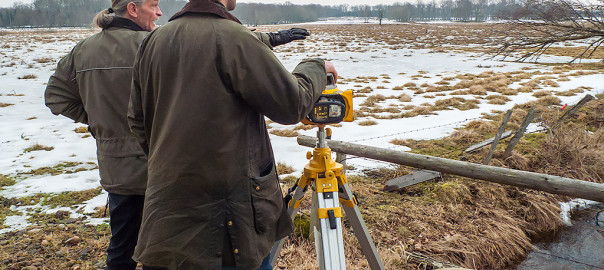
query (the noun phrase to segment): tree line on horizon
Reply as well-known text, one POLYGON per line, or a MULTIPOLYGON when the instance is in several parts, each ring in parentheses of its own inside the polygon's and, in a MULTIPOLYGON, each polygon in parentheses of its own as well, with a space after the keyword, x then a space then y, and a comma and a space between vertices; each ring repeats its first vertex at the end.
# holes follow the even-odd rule
MULTIPOLYGON (((289 2, 281 4, 239 3, 232 13, 246 25, 253 25, 298 23, 316 21, 320 18, 333 17, 359 17, 368 19, 373 18, 394 20, 398 22, 448 20, 446 21, 483 21, 489 19, 505 19, 513 16, 514 12, 526 3, 519 0, 499 0, 495 1, 483 0, 433 0, 426 2, 420 0, 415 3, 396 3, 392 5, 337 5, 333 6, 315 5, 295 5, 289 2)), ((91 26, 92 19, 96 13, 109 7, 108 1, 104 0, 36 0, 31 4, 16 4, 9 8, 0 8, 0 27, 74 27, 91 26)), ((162 0, 160 4, 163 14, 157 24, 165 24, 172 15, 180 10, 188 2, 183 0, 162 0)), ((531 15, 522 14, 526 17, 531 15)))

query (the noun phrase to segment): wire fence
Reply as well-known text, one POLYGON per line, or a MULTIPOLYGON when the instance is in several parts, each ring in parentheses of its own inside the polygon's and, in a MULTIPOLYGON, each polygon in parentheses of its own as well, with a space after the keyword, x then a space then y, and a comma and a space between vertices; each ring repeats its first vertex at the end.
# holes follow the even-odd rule
POLYGON ((483 117, 475 117, 477 118, 472 118, 454 122, 452 123, 444 124, 416 129, 400 132, 389 134, 377 136, 366 138, 349 141, 352 142, 358 142, 371 140, 389 137, 401 135, 411 133, 422 131, 430 130, 438 128, 456 125, 467 122, 480 119, 483 117))
MULTIPOLYGON (((464 123, 476 120, 482 119, 484 117, 478 117, 474 118, 470 118, 450 123, 421 128, 383 135, 365 138, 348 141, 353 143, 356 142, 360 142, 396 136, 417 132, 435 129, 444 127, 453 126, 459 126, 464 123)), ((374 162, 383 163, 389 165, 393 165, 392 163, 370 159, 362 157, 356 156, 348 156, 341 161, 344 161, 357 159, 361 159, 374 162)), ((387 149, 393 149, 401 147, 407 147, 404 145, 393 145, 388 147, 384 147, 387 149)), ((452 150, 445 153, 444 155, 448 155, 458 150, 452 150)), ((358 164, 355 164, 355 166, 365 167, 368 169, 372 169, 369 167, 358 164)))

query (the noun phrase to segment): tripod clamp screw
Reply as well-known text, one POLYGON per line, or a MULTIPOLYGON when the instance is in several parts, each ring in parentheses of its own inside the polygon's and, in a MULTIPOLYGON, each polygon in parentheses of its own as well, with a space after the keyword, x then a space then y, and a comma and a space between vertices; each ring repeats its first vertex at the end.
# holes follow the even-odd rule
POLYGON ((309 151, 306 153, 306 157, 309 161, 313 156, 312 152, 309 151))

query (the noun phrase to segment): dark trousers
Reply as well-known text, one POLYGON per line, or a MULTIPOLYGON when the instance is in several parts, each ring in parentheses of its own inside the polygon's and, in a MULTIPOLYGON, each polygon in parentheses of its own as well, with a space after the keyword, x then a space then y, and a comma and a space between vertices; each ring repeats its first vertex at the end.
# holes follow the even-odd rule
MULTIPOLYGON (((141 223, 144 199, 144 195, 122 195, 109 193, 109 202, 110 224, 112 234, 109 245, 107 249, 107 266, 109 270, 134 270, 138 264, 132 258, 136 244, 141 223)), ((143 266, 143 270, 161 270, 162 268, 143 266)))

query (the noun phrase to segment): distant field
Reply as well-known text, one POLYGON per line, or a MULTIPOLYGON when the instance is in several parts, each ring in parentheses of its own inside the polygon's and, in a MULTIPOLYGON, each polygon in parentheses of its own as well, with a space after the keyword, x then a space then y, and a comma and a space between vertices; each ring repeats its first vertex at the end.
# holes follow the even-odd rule
MULTIPOLYGON (((596 52, 593 60, 583 60, 581 64, 567 64, 585 45, 580 42, 561 44, 540 58, 538 63, 520 63, 492 58, 499 27, 491 23, 431 23, 427 24, 305 24, 312 35, 306 40, 275 48, 274 52, 289 71, 304 58, 323 58, 333 62, 339 73, 338 88, 354 90, 355 121, 333 126, 334 139, 458 159, 462 149, 493 135, 501 120, 501 113, 517 105, 510 128, 517 128, 528 107, 539 107, 541 118, 555 117, 564 104, 574 104, 587 94, 604 94, 604 66, 599 61, 604 53, 596 52)), ((84 126, 63 117, 53 116, 44 105, 43 94, 46 82, 61 58, 80 40, 98 31, 87 29, 0 30, 0 155, 0 269, 19 269, 26 266, 37 267, 32 269, 97 269, 103 267, 103 254, 108 242, 107 218, 102 216, 107 194, 100 190, 95 143, 84 126)), ((383 182, 413 170, 352 156, 348 161, 351 186, 362 200, 363 214, 388 269, 423 269, 427 267, 409 258, 409 252, 419 252, 462 266, 490 269, 508 267, 524 257, 534 236, 560 229, 558 197, 448 176, 442 181, 422 185, 397 193, 381 192, 383 182)), ((296 135, 315 135, 315 130, 303 125, 285 126, 266 120, 286 191, 301 173, 308 148, 296 145, 296 135)), ((305 237, 288 240, 277 269, 316 269, 313 243, 305 237)), ((536 134, 520 144, 526 152, 516 153, 512 160, 495 160, 496 165, 541 171, 534 166, 541 155, 532 151, 547 140, 542 134, 536 134)), ((346 251, 349 269, 368 269, 348 228, 345 232, 346 251)), ((298 235, 307 237, 306 227, 309 211, 304 210, 296 222, 298 235)), ((256 31, 274 31, 293 26, 259 26, 256 31)), ((603 132, 585 120, 591 133, 603 132)), ((484 153, 463 158, 478 162, 484 153)), ((591 170, 580 177, 591 177, 591 170)))

